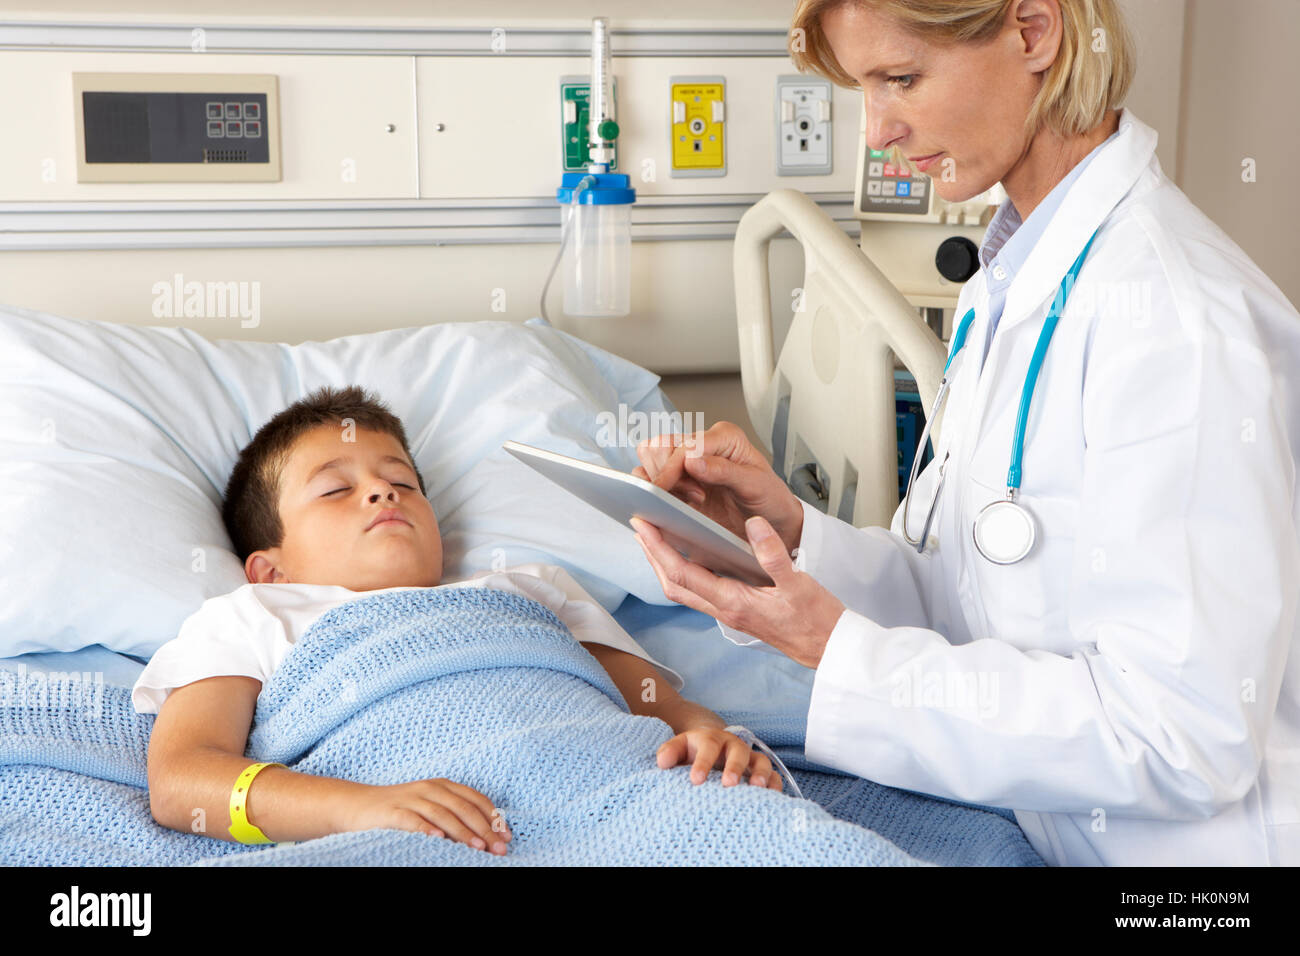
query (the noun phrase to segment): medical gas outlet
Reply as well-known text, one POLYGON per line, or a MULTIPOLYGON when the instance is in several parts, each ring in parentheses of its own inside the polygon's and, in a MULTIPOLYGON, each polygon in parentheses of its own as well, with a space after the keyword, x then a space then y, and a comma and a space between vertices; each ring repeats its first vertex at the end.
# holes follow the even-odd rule
POLYGON ((670 78, 672 149, 672 177, 712 177, 726 176, 725 128, 725 78, 720 76, 679 76, 670 78))
POLYGON ((812 80, 803 76, 777 76, 776 87, 776 172, 781 176, 827 174, 832 173, 831 108, 832 83, 825 80, 812 80))

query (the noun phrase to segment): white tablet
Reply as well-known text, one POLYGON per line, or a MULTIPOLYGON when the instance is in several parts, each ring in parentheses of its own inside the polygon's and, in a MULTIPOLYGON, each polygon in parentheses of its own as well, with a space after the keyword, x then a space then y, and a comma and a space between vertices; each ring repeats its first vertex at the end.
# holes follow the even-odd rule
POLYGON ((509 453, 594 508, 630 528, 630 518, 637 517, 658 528, 663 538, 686 558, 715 572, 757 586, 772 586, 773 582, 756 559, 749 544, 724 527, 649 481, 604 466, 592 464, 514 441, 506 441, 503 446, 509 453))

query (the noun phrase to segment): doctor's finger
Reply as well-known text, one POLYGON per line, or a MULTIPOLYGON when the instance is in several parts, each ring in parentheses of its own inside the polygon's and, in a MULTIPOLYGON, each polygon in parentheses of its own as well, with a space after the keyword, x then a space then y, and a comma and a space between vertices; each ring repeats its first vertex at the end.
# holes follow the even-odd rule
POLYGON ((684 471, 675 486, 670 487, 664 482, 657 481, 648 474, 644 466, 639 466, 630 471, 631 475, 653 483, 669 492, 688 504, 694 505, 703 500, 705 494, 704 490, 698 482, 688 476, 684 471))
MULTIPOLYGON (((708 602, 694 594, 678 588, 672 584, 668 573, 642 536, 638 534, 636 538, 659 581, 665 597, 677 603, 717 618, 720 612, 708 602)), ((661 547, 667 547, 661 543, 661 547)))
POLYGON ((636 447, 636 453, 650 480, 654 481, 672 458, 674 452, 681 444, 681 435, 662 435, 642 440, 636 447))
POLYGON ((743 606, 744 602, 738 592, 748 586, 732 579, 723 579, 702 566, 687 560, 664 540, 656 527, 637 518, 635 527, 640 528, 638 537, 648 557, 652 557, 666 597, 678 603, 686 604, 716 618, 722 613, 743 606), (700 603, 691 603, 691 598, 700 603))
POLYGON ((691 481, 684 468, 685 454, 678 435, 651 438, 638 445, 637 453, 649 480, 664 490, 673 491, 682 479, 691 481))

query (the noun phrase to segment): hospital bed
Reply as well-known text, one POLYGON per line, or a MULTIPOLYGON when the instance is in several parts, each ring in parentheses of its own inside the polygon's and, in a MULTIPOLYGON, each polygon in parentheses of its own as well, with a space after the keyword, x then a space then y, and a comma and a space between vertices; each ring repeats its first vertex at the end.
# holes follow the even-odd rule
MULTIPOLYGON (((944 864, 1042 865, 1007 810, 970 806, 888 788, 807 762, 801 747, 814 674, 780 655, 736 647, 705 614, 669 603, 629 531, 592 509, 589 513, 502 451, 501 442, 512 438, 627 471, 637 464, 632 444, 600 439, 600 427, 620 415, 663 421, 675 413, 651 372, 534 319, 526 323, 446 322, 295 345, 210 339, 191 329, 120 326, 0 306, 0 580, 0 864, 152 863, 150 843, 126 847, 97 825, 45 798, 52 791, 92 794, 99 810, 168 842, 170 860, 207 861, 219 841, 163 830, 150 820, 138 743, 152 718, 128 713, 130 687, 151 654, 203 600, 243 584, 242 568, 220 526, 220 494, 238 451, 268 417, 321 384, 359 384, 376 392, 403 421, 442 530, 447 582, 481 570, 537 561, 562 565, 654 656, 685 676, 684 695, 751 729, 785 760, 810 803, 797 804, 876 833, 906 860, 944 864), (73 761, 63 736, 77 723, 94 744, 73 761), (126 727, 96 729, 95 715, 109 712, 126 727), (52 689, 77 683, 81 698, 58 697, 52 689)), ((779 361, 772 358, 770 308, 747 297, 738 300, 746 399, 756 429, 770 437, 782 467, 815 460, 830 475, 830 509, 861 524, 888 516, 894 430, 851 414, 863 395, 886 408, 886 348, 910 363, 926 391, 934 390, 943 349, 851 242, 794 194, 781 190, 759 204, 742 223, 736 251, 738 290, 758 283, 765 240, 786 227, 806 245, 808 309, 794 323, 779 361), (876 467, 887 446, 890 468, 876 467)), ((244 848, 291 864, 300 847, 244 848)), ((528 860, 517 843, 501 865, 528 860)))
MULTIPOLYGON (((793 486, 807 470, 817 493, 811 503, 851 524, 888 526, 899 501, 897 486, 898 443, 895 404, 895 368, 901 363, 914 377, 925 408, 930 408, 941 381, 946 352, 943 345, 903 295, 835 222, 803 193, 785 188, 768 194, 742 217, 738 225, 734 254, 737 313, 743 390, 751 422, 772 456, 774 469, 793 486), (768 247, 771 240, 788 230, 804 250, 805 272, 799 304, 778 358, 774 360, 774 332, 768 273, 768 247)), ((942 428, 942 414, 932 429, 936 442, 942 428)))

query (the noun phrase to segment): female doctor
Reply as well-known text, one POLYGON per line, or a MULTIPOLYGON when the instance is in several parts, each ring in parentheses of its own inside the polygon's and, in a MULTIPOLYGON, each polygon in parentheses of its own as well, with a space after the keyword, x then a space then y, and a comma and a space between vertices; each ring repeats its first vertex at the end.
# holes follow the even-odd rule
POLYGON ((795 63, 864 92, 868 147, 901 150, 949 201, 964 201, 1001 181, 1009 197, 992 220, 980 251, 981 269, 961 291, 946 376, 946 414, 934 458, 913 481, 889 528, 854 528, 798 500, 733 423, 638 448, 641 475, 748 539, 775 586, 755 588, 688 562, 642 520, 632 526, 669 599, 712 615, 736 643, 762 642, 815 671, 805 742, 809 759, 889 785, 1012 810, 1035 849, 1051 864, 1300 864, 1300 539, 1295 457, 1300 444, 1300 317, 1273 283, 1165 177, 1155 156, 1156 134, 1121 104, 1134 66, 1115 0, 800 0, 794 23, 806 41, 795 63))

